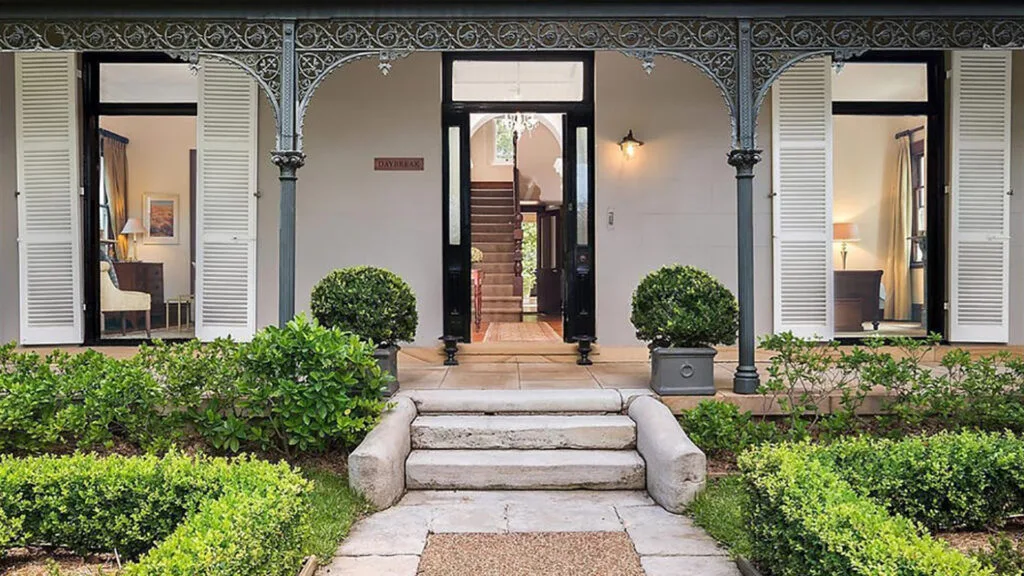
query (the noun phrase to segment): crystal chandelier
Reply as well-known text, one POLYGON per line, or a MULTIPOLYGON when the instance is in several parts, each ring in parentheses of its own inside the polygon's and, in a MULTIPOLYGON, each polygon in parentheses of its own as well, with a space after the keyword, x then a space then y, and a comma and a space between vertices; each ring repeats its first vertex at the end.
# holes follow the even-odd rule
POLYGON ((511 114, 506 114, 502 117, 501 121, 505 127, 519 137, 524 133, 532 132, 539 122, 535 115, 528 113, 516 112, 511 114))

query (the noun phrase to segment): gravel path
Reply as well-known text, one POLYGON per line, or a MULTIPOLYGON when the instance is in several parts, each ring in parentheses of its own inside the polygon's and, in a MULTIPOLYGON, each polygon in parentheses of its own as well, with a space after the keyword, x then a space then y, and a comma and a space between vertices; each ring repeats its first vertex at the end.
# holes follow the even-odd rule
POLYGON ((622 532, 578 532, 572 533, 447 534, 430 534, 419 565, 419 576, 563 576, 645 576, 638 557, 628 536, 622 532))
POLYGON ((359 521, 340 547, 331 563, 321 568, 317 576, 486 576, 569 575, 576 576, 637 575, 654 576, 739 576, 739 570, 722 549, 688 518, 669 513, 656 504, 643 492, 615 491, 411 491, 396 506, 359 521), (541 557, 546 565, 539 572, 535 560, 541 557), (613 549, 607 554, 600 552, 603 548, 613 549))

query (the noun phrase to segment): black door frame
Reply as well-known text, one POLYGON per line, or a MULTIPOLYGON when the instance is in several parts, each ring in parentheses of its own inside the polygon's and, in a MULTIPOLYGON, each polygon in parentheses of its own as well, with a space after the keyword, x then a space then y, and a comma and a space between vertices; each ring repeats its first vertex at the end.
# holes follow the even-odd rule
POLYGON ((197 104, 187 103, 102 103, 100 97, 100 65, 104 63, 117 63, 182 64, 164 53, 104 52, 88 52, 82 54, 82 100, 83 104, 82 125, 82 171, 84 178, 83 254, 84 341, 86 345, 118 345, 131 346, 149 342, 149 338, 102 339, 101 334, 99 253, 101 248, 98 217, 99 207, 100 158, 99 120, 101 116, 197 116, 197 104))
MULTIPOLYGON (((850 62, 895 63, 918 63, 927 65, 927 101, 920 102, 890 101, 832 101, 832 115, 913 116, 927 117, 926 164, 927 233, 926 246, 926 306, 927 322, 925 328, 927 332, 941 334, 944 342, 947 338, 945 305, 947 288, 946 177, 945 135, 946 131, 946 51, 873 51, 851 59, 850 62)), ((837 338, 841 342, 857 343, 862 338, 837 338)))
MULTIPOLYGON (((589 196, 591 207, 588 213, 589 251, 593 255, 595 226, 594 203, 594 56, 593 52, 537 52, 531 53, 510 52, 444 53, 442 57, 442 187, 443 275, 444 339, 451 352, 449 359, 453 361, 454 342, 471 342, 470 303, 470 257, 471 239, 469 191, 470 185, 469 114, 474 113, 512 113, 518 111, 563 114, 565 118, 573 117, 576 123, 589 128, 589 196), (491 61, 516 61, 579 62, 583 64, 583 94, 581 101, 500 101, 454 101, 452 91, 453 65, 456 60, 491 61), (463 140, 460 218, 461 242, 458 246, 449 244, 449 151, 447 126, 463 126, 463 140)), ((575 322, 577 329, 570 330, 569 322, 565 322, 564 338, 566 342, 580 342, 582 349, 595 339, 593 258, 589 257, 587 274, 581 277, 589 280, 589 286, 579 286, 578 275, 569 275, 569 260, 563 258, 563 273, 571 277, 569 281, 573 295, 582 294, 570 308, 570 293, 563 300, 563 306, 575 318, 581 309, 585 314, 586 322, 575 322)), ((571 215, 563 201, 563 232, 570 222, 575 223, 575 211, 571 215)), ((568 254, 570 236, 563 233, 561 253, 568 254)), ((563 195, 568 194, 569 169, 563 172, 563 195)), ((563 133, 563 154, 571 136, 563 133)))

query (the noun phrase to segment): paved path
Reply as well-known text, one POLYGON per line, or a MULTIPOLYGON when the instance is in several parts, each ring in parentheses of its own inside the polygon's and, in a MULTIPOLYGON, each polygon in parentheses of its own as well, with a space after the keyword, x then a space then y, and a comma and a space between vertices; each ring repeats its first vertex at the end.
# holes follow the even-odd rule
POLYGON ((321 576, 415 576, 428 533, 586 532, 627 532, 648 576, 739 576, 739 571, 723 549, 688 518, 671 514, 655 504, 644 492, 607 491, 523 492, 496 491, 482 492, 415 491, 408 493, 396 506, 359 521, 339 548, 333 561, 317 573, 321 576))

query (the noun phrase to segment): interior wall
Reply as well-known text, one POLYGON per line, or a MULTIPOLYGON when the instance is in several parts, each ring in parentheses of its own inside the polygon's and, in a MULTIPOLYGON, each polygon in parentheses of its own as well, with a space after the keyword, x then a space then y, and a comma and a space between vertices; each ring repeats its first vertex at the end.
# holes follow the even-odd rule
POLYGON ((19 340, 20 299, 19 277, 17 200, 15 193, 17 185, 17 168, 15 122, 14 57, 13 53, 2 53, 0 57, 0 344, 19 340))
MULTIPOLYGON (((731 125, 726 105, 717 87, 693 65, 659 57, 654 74, 647 75, 637 61, 617 53, 599 52, 596 56, 596 194, 596 258, 598 342, 605 345, 636 345, 635 331, 629 321, 632 292, 644 275, 662 266, 675 263, 693 265, 710 272, 735 292, 737 285, 737 232, 735 171, 725 160, 731 146, 731 125), (645 144, 632 160, 625 160, 617 144, 630 128, 645 144)), ((755 280, 755 329, 760 335, 772 330, 772 257, 771 252, 770 155, 764 154, 754 173, 755 280)), ((759 114, 759 147, 770 151, 770 111, 766 103, 759 114)))
MULTIPOLYGON (((562 199, 561 177, 554 170, 554 161, 561 156, 562 150, 557 138, 545 124, 539 123, 533 130, 525 133, 520 137, 518 144, 518 164, 522 181, 535 183, 541 190, 540 200, 550 203, 559 203, 562 199)), ((495 164, 494 159, 495 148, 494 141, 497 120, 490 120, 481 124, 471 138, 472 177, 474 181, 512 181, 512 166, 508 164, 495 164)))
MULTIPOLYGON (((441 66, 439 54, 417 53, 402 61, 385 77, 371 61, 349 64, 334 72, 316 91, 304 123, 304 147, 308 157, 297 181, 296 312, 309 311, 309 295, 315 283, 332 269, 356 265, 373 265, 387 268, 403 277, 415 291, 420 320, 415 345, 434 346, 442 332, 441 185, 441 66), (374 157, 423 157, 424 171, 373 171, 374 157)), ((260 326, 277 322, 278 219, 280 198, 277 171, 263 152, 259 169, 258 262, 257 320, 260 326)), ((265 100, 261 98, 259 133, 260 151, 271 150, 274 144, 274 121, 265 100)))
MULTIPOLYGON (((894 222, 893 203, 897 173, 897 158, 900 143, 894 138, 895 133, 926 124, 926 118, 899 116, 863 116, 841 115, 833 117, 833 165, 834 181, 833 216, 834 222, 852 222, 858 225, 860 241, 848 243, 847 270, 885 270, 891 243, 891 230, 894 222)), ((833 246, 834 266, 838 270, 842 269, 841 243, 837 242, 833 246)), ((923 132, 917 132, 915 139, 924 136, 923 132)))
POLYGON ((130 139, 127 147, 128 167, 128 217, 140 218, 144 224, 144 194, 172 196, 178 198, 178 244, 146 244, 143 234, 138 237, 137 258, 144 262, 159 262, 163 264, 165 298, 190 294, 191 245, 190 230, 190 151, 196 147, 196 118, 189 116, 105 116, 100 118, 100 127, 130 139))
POLYGON ((512 182, 512 164, 499 164, 494 162, 495 154, 495 132, 496 128, 495 121, 491 120, 483 123, 472 135, 470 141, 472 166, 471 171, 472 180, 478 182, 512 182))

